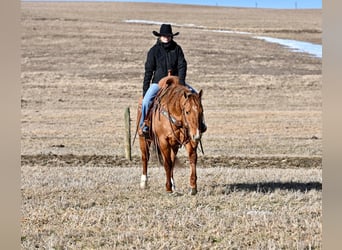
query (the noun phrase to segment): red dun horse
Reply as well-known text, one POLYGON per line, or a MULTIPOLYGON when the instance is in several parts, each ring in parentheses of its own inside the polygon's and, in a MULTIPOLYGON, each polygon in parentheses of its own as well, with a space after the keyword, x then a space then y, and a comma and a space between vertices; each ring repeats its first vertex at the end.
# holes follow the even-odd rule
MULTIPOLYGON (((159 84, 160 88, 148 115, 150 122, 150 136, 146 138, 140 134, 139 138, 143 170, 141 178, 141 188, 146 188, 148 179, 147 176, 147 168, 150 155, 150 147, 152 143, 156 146, 159 160, 164 166, 166 174, 166 192, 172 192, 175 188, 173 173, 176 156, 178 151, 181 146, 185 146, 188 153, 190 164, 190 182, 191 194, 194 195, 197 193, 197 177, 196 173, 197 155, 197 148, 201 138, 200 125, 203 114, 203 108, 201 102, 202 90, 197 94, 192 92, 186 87, 180 84, 177 76, 167 76, 160 80, 159 84)), ((138 117, 137 122, 139 125, 141 110, 138 108, 138 117)))

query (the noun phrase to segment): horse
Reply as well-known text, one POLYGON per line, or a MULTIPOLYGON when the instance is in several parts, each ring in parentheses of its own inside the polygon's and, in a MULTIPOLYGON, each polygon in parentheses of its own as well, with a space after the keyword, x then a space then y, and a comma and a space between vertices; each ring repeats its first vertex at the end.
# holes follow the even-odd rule
MULTIPOLYGON (((140 187, 144 190, 147 186, 148 180, 147 171, 151 145, 154 145, 156 150, 159 161, 164 167, 166 175, 166 191, 172 193, 175 189, 174 175, 173 174, 177 152, 181 146, 185 147, 187 151, 190 164, 190 194, 194 196, 197 192, 197 176, 196 172, 197 156, 197 149, 200 142, 201 144, 201 135, 200 124, 203 118, 203 108, 201 100, 203 92, 202 90, 197 93, 192 92, 189 88, 179 83, 179 78, 176 76, 166 76, 159 81, 160 90, 155 98, 148 115, 149 119, 150 131, 148 138, 140 134, 139 141, 141 153, 142 167, 142 171, 140 187)), ((138 130, 141 111, 138 105, 137 120, 137 128, 138 130)))

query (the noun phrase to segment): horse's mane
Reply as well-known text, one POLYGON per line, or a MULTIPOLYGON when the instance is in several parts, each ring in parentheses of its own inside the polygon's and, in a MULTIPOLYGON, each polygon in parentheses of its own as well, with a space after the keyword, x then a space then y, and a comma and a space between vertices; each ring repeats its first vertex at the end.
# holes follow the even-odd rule
POLYGON ((191 93, 191 92, 188 88, 183 85, 179 83, 179 81, 178 77, 172 76, 168 77, 166 77, 162 79, 159 83, 161 89, 158 95, 158 98, 161 105, 166 107, 166 106, 173 110, 179 110, 180 102, 181 99, 184 94, 184 92, 187 93, 191 93))

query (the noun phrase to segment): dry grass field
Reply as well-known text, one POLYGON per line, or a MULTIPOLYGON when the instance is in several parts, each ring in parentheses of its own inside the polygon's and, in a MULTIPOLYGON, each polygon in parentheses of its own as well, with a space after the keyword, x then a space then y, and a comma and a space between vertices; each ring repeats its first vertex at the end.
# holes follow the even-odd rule
POLYGON ((321 10, 274 10, 136 3, 43 3, 23 2, 21 18, 22 28, 21 74, 22 88, 22 138, 21 142, 22 166, 22 198, 21 243, 22 249, 322 249, 322 60, 303 53, 295 53, 280 45, 254 39, 255 35, 291 39, 321 44, 322 36, 321 10), (208 130, 203 137, 204 155, 199 154, 198 167, 198 179, 199 193, 195 196, 188 195, 188 170, 185 150, 181 149, 179 155, 180 163, 175 172, 177 192, 169 196, 164 190, 164 170, 152 160, 150 171, 150 188, 143 191, 139 190, 140 173, 140 154, 137 141, 132 148, 132 161, 125 160, 123 111, 130 106, 132 122, 134 126, 138 98, 141 94, 146 51, 156 42, 151 30, 159 30, 158 24, 130 23, 125 20, 140 20, 174 23, 173 29, 181 34, 175 40, 183 47, 188 63, 187 82, 197 89, 204 89, 203 103, 208 130), (216 30, 230 30, 238 33, 213 32, 216 30))

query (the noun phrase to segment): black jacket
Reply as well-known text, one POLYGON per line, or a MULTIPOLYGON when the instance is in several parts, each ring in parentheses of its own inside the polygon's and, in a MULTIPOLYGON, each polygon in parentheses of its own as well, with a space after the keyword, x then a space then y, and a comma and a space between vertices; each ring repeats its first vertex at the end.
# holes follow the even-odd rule
POLYGON ((165 77, 168 73, 168 69, 170 69, 172 75, 178 76, 181 84, 185 84, 186 73, 187 69, 187 63, 185 59, 184 54, 181 47, 175 42, 173 40, 168 44, 166 46, 158 40, 156 44, 149 50, 145 64, 145 72, 143 86, 143 96, 144 96, 149 87, 151 82, 158 83, 161 78, 165 77))

